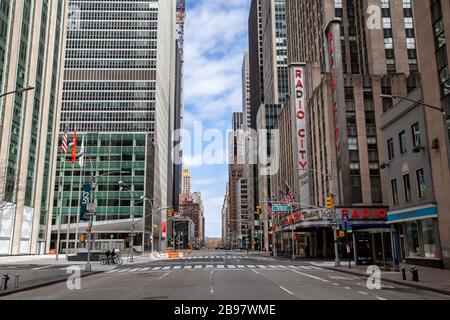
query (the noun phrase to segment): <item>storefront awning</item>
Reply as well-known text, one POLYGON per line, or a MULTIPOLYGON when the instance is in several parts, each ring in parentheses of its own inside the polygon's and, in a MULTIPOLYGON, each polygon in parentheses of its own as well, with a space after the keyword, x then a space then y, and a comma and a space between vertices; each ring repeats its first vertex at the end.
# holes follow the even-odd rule
POLYGON ((393 223, 409 221, 422 219, 433 218, 437 218, 438 210, 436 204, 429 204, 427 205, 407 208, 402 210, 392 211, 388 213, 388 222, 393 223))

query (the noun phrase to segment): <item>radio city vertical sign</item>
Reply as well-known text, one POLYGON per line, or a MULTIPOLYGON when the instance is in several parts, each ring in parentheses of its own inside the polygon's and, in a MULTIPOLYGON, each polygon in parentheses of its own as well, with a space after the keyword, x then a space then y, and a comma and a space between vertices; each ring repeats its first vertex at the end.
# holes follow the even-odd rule
POLYGON ((349 161, 346 120, 345 93, 343 62, 341 39, 341 26, 342 20, 339 18, 335 18, 328 23, 325 30, 324 41, 327 73, 331 75, 332 110, 334 122, 334 136, 337 168, 339 183, 339 187, 342 201, 347 202, 348 198, 351 194, 349 176, 349 169, 348 165, 349 161))
POLYGON ((307 104, 307 97, 306 68, 306 64, 290 64, 291 96, 291 104, 293 117, 296 120, 293 121, 294 147, 293 151, 297 153, 294 155, 295 167, 296 171, 298 171, 299 193, 301 203, 309 203, 309 168, 308 149, 307 104))

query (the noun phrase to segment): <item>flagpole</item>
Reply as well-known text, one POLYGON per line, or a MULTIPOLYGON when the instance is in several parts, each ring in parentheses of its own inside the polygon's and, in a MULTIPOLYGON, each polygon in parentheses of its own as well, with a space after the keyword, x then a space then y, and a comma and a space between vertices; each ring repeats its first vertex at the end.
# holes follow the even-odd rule
MULTIPOLYGON (((78 199, 80 199, 80 202, 78 206, 77 218, 75 236, 75 254, 77 254, 78 246, 79 226, 81 209, 82 185, 84 164, 81 159, 85 155, 81 155, 80 158, 80 164, 81 172, 80 170, 79 189, 79 195, 78 199)), ((81 151, 84 152, 84 137, 83 135, 82 142, 81 151)))
POLYGON ((57 233, 56 254, 56 261, 58 261, 59 260, 60 242, 61 229, 62 211, 64 195, 64 187, 65 167, 66 153, 63 153, 61 149, 60 166, 59 164, 60 182, 60 191, 61 195, 62 196, 58 197, 60 201, 59 212, 57 216, 57 222, 58 228, 57 233), (64 168, 62 171, 63 164, 64 162, 64 168))
POLYGON ((66 260, 68 261, 69 250, 70 240, 69 242, 70 234, 71 217, 72 201, 72 194, 74 170, 74 163, 75 163, 73 159, 74 151, 74 146, 75 148, 75 155, 76 153, 76 126, 74 129, 74 135, 71 150, 72 148, 72 175, 70 189, 69 205, 68 220, 66 236, 66 260))
POLYGON ((80 199, 80 202, 78 206, 77 219, 77 226, 75 232, 75 254, 78 254, 78 229, 80 225, 81 204, 82 198, 82 192, 81 187, 83 179, 84 169, 84 147, 85 149, 84 140, 84 135, 81 144, 81 154, 79 158, 80 168, 81 168, 80 173, 80 181, 78 185, 78 191, 79 189, 78 195, 78 199, 80 199))

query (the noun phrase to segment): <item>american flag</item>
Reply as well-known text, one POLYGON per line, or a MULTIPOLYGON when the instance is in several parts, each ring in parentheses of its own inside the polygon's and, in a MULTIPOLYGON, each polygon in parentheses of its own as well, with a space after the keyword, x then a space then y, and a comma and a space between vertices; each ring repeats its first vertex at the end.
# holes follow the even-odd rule
POLYGON ((63 153, 66 153, 67 151, 67 129, 65 126, 64 131, 64 133, 62 139, 62 144, 61 149, 63 153))
POLYGON ((268 202, 267 205, 267 209, 268 215, 270 218, 273 214, 272 207, 272 202, 268 202))
POLYGON ((294 211, 297 207, 295 204, 295 198, 294 194, 291 189, 287 182, 285 180, 285 186, 284 191, 282 191, 283 200, 287 202, 288 203, 292 204, 294 211))

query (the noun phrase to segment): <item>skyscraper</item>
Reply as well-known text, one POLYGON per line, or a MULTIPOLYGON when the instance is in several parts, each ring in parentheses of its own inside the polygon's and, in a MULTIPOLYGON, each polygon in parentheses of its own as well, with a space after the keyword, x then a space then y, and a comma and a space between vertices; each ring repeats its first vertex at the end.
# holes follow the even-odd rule
POLYGON ((52 202, 50 195, 52 189, 51 170, 56 160, 51 156, 56 149, 55 143, 57 138, 54 133, 56 129, 59 94, 58 90, 62 67, 61 58, 62 40, 65 11, 65 1, 0 1, 0 86, 2 94, 33 85, 36 89, 20 94, 11 94, 1 97, 0 106, 0 254, 29 254, 44 253, 47 227, 50 222, 49 208, 52 202))
MULTIPOLYGON (((176 81, 176 4, 175 0, 121 2, 100 0, 87 2, 69 1, 69 20, 66 45, 64 81, 62 91, 61 118, 60 133, 67 127, 70 142, 76 128, 79 142, 84 138, 86 161, 84 168, 65 161, 58 161, 54 196, 52 241, 55 248, 57 216, 61 215, 63 247, 69 246, 70 251, 78 246, 78 239, 72 236, 69 242, 65 236, 84 232, 84 226, 77 218, 81 186, 90 182, 92 174, 96 179, 95 198, 96 208, 95 223, 105 225, 103 229, 99 227, 94 235, 94 248, 105 249, 108 243, 102 240, 108 238, 113 230, 116 247, 126 246, 131 220, 140 218, 152 211, 149 202, 140 200, 142 196, 153 200, 153 206, 165 207, 172 206, 173 171, 171 135, 175 127, 176 81)), ((165 236, 161 227, 166 219, 166 212, 153 216, 153 223, 159 226, 155 233, 147 218, 133 241, 136 249, 141 251, 150 247, 153 240, 155 250, 164 245, 165 236)))
POLYGON ((189 169, 184 169, 183 172, 183 186, 182 193, 183 193, 189 196, 191 195, 191 177, 189 171, 189 169))

